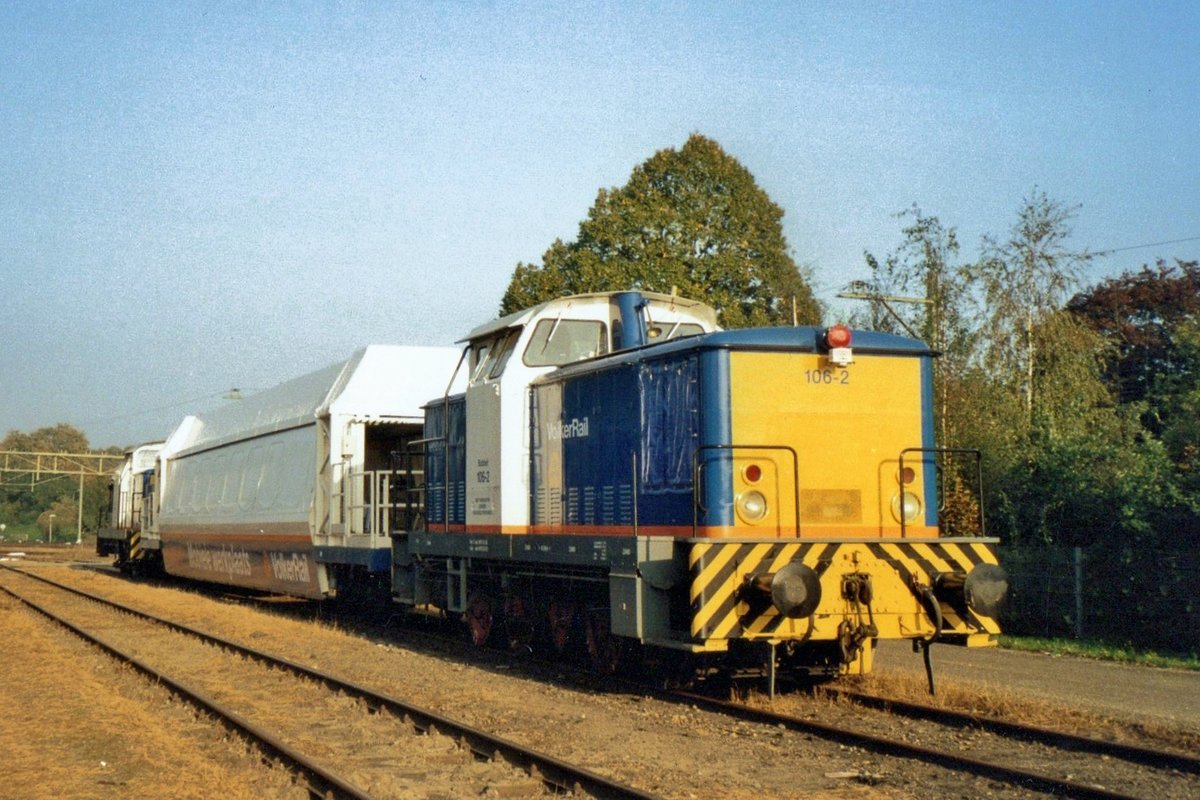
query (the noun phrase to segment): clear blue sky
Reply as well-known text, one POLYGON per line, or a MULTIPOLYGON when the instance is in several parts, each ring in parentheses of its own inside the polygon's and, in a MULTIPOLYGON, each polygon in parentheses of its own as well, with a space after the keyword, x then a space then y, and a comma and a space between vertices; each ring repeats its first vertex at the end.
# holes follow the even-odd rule
MULTIPOLYGON (((900 242, 898 212, 914 203, 958 229, 968 258, 984 233, 1004 234, 1035 185, 1057 201, 1080 206, 1072 245, 1103 250, 1200 236, 1200 3, 1105 3, 423 3, 9 2, 0 5, 0 433, 66 422, 82 427, 96 447, 163 437, 185 412, 212 407, 229 387, 263 388, 344 358, 366 343, 447 344, 493 315, 517 261, 536 262, 554 238, 572 239, 601 187, 621 186, 637 164, 697 131, 721 143, 785 211, 785 231, 797 262, 812 265, 818 294, 838 316, 845 308, 834 293, 865 271, 861 252, 886 253, 900 242)), ((1163 258, 1200 258, 1200 241, 1118 252, 1095 263, 1090 282, 1163 258)))

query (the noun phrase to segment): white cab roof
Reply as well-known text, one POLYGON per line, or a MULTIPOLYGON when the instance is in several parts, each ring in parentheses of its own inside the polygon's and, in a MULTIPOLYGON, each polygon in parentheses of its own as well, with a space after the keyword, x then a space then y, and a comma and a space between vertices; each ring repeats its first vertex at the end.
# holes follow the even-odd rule
MULTIPOLYGON (((538 316, 550 306, 561 306, 564 311, 576 305, 608 304, 618 292, 604 292, 561 297, 505 316, 484 324, 474 329, 459 342, 472 341, 492 333, 524 324, 534 317, 538 316)), ((687 311, 708 323, 711 327, 716 328, 716 312, 702 302, 666 294, 644 291, 640 291, 641 295, 660 309, 677 309, 687 311)))

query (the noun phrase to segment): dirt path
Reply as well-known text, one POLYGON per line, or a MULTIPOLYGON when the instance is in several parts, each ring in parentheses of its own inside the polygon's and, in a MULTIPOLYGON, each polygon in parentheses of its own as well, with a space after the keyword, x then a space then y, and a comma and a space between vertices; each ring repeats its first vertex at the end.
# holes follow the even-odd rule
MULTIPOLYGON (((935 677, 970 683, 984 683, 997 688, 1089 708, 1101 714, 1127 719, 1163 722, 1200 733, 1200 672, 1131 666, 1088 659, 995 649, 968 649, 949 646, 935 646, 932 652, 935 677)), ((924 673, 921 657, 912 653, 910 646, 896 642, 883 642, 876 655, 876 669, 924 673)))

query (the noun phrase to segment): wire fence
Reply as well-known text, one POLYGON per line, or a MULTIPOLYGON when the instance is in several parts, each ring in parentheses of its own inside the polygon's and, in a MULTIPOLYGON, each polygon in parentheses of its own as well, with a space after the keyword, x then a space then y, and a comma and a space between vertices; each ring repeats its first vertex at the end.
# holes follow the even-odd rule
POLYGON ((1200 653, 1200 550, 1100 546, 1089 547, 1009 546, 1000 548, 1000 559, 1010 578, 1010 596, 1001 620, 1006 633, 1084 639, 1194 656, 1200 653))

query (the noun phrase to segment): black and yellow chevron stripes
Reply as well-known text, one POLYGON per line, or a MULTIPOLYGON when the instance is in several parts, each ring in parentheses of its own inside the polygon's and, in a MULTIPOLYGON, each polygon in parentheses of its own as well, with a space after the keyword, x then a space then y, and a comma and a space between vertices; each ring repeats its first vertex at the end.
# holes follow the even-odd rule
POLYGON ((782 624, 795 622, 784 619, 770 603, 764 608, 752 608, 739 596, 746 576, 750 574, 772 572, 791 562, 799 561, 809 566, 821 575, 831 562, 821 557, 834 546, 828 543, 794 542, 784 543, 699 543, 693 545, 689 555, 691 577, 692 636, 701 639, 729 639, 777 635, 782 624))
POLYGON ((135 561, 141 558, 142 554, 142 545, 139 531, 132 531, 129 537, 129 561, 135 561))
MULTIPOLYGON (((975 566, 985 563, 994 565, 998 563, 993 543, 966 540, 954 540, 923 543, 876 543, 869 546, 872 552, 881 560, 889 564, 898 572, 905 583, 910 583, 914 575, 921 583, 928 583, 935 574, 946 572, 969 573, 975 566)), ((965 608, 956 609, 942 603, 943 627, 958 632, 974 632, 999 633, 999 627, 994 619, 977 615, 965 608)))
MULTIPOLYGON (((975 540, 944 540, 860 543, 811 541, 763 542, 725 542, 719 541, 693 543, 689 554, 691 612, 691 634, 696 640, 758 638, 798 638, 808 631, 807 621, 784 618, 771 603, 758 601, 743 594, 747 576, 775 572, 788 563, 799 562, 811 567, 822 580, 824 595, 816 616, 844 615, 847 602, 840 596, 839 579, 824 581, 824 576, 836 562, 838 571, 871 574, 881 606, 895 605, 895 597, 914 609, 916 600, 908 588, 914 577, 925 586, 940 572, 967 572, 980 563, 996 564, 994 543, 975 540)), ((999 632, 995 621, 965 611, 965 616, 943 604, 944 628, 958 633, 999 632)))

